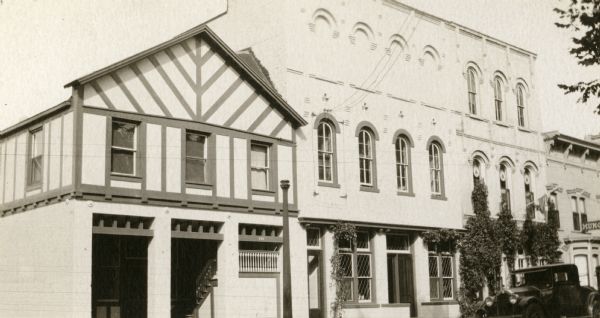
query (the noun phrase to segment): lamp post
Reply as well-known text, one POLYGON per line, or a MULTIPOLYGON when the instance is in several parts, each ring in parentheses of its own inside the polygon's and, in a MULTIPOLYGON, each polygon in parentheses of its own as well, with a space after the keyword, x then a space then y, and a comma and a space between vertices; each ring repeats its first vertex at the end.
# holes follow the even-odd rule
POLYGON ((289 231, 288 201, 288 190, 290 186, 289 180, 281 180, 280 184, 283 194, 283 318, 292 318, 292 306, 291 283, 291 273, 289 231))

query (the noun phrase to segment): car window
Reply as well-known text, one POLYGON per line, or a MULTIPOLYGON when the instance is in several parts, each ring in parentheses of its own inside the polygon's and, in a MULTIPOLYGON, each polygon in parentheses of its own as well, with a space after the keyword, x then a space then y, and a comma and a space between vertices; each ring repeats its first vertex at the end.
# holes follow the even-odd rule
POLYGON ((555 272, 554 275, 554 282, 567 282, 568 280, 568 276, 567 272, 562 271, 560 272, 555 272))
POLYGON ((552 286, 552 282, 549 271, 535 271, 537 272, 533 272, 525 273, 524 278, 525 284, 537 287, 538 288, 548 288, 552 286))

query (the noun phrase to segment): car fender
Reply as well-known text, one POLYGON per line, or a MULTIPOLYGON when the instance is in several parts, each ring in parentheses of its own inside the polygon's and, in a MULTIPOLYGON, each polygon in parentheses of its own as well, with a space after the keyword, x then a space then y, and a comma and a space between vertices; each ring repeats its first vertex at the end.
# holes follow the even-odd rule
POLYGON ((518 306, 523 309, 524 309, 529 305, 532 303, 537 303, 541 305, 542 303, 538 297, 533 295, 529 296, 526 296, 519 298, 518 306))
POLYGON ((593 308, 592 305, 594 300, 597 299, 600 301, 600 293, 597 291, 592 291, 588 294, 586 304, 587 311, 589 315, 592 315, 593 308))

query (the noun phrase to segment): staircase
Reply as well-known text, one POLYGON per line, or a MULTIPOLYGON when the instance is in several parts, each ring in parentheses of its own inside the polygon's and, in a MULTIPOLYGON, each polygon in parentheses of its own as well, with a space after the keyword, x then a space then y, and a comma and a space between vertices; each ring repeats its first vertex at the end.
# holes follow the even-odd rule
POLYGON ((204 305, 205 301, 211 296, 214 287, 218 286, 218 282, 215 276, 217 272, 217 259, 210 259, 206 264, 201 272, 196 279, 196 306, 192 314, 187 317, 199 318, 203 318, 205 315, 202 313, 208 313, 208 317, 212 316, 211 313, 214 309, 212 307, 213 305, 211 301, 206 305, 204 305))

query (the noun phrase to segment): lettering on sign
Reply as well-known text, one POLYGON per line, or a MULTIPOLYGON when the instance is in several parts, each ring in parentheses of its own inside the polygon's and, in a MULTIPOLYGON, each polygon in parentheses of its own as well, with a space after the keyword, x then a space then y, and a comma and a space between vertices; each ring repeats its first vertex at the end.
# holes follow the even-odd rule
POLYGON ((588 222, 584 224, 583 225, 583 230, 585 231, 596 230, 600 230, 600 221, 590 221, 592 222, 588 222))

